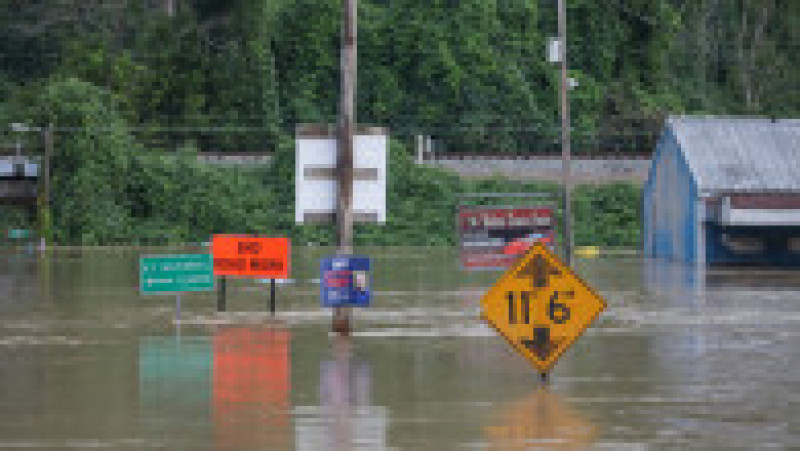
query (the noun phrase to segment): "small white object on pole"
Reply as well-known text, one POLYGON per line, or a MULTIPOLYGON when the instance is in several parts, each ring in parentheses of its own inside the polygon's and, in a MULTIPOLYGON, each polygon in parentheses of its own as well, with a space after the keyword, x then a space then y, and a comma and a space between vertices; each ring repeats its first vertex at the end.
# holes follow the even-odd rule
POLYGON ((579 83, 576 79, 572 77, 568 77, 567 80, 567 84, 569 89, 571 90, 579 86, 579 83))
POLYGON ((561 63, 561 39, 558 37, 550 37, 548 40, 548 49, 547 58, 548 62, 553 63, 561 63))

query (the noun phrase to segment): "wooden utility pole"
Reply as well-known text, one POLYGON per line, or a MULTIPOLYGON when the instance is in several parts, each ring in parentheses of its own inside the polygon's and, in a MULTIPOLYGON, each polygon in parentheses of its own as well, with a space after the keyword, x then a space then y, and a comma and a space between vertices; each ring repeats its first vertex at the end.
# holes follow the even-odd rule
POLYGON ((570 144, 570 118, 568 93, 570 88, 567 70, 567 40, 565 0, 558 0, 558 27, 561 68, 560 98, 561 102, 562 148, 562 181, 563 195, 564 255, 565 262, 569 267, 571 264, 573 248, 572 237, 571 192, 571 184, 570 167, 571 163, 570 144))
POLYGON ((169 17, 173 17, 175 13, 175 0, 164 0, 163 3, 163 7, 164 11, 169 17))
MULTIPOLYGON (((342 0, 343 21, 340 60, 341 68, 341 78, 339 124, 339 141, 337 157, 338 194, 337 199, 338 255, 352 254, 353 218, 353 145, 356 120, 355 115, 356 70, 357 66, 357 0, 342 0)), ((350 313, 348 308, 344 307, 334 307, 333 330, 343 335, 348 334, 350 329, 350 313)))
POLYGON ((43 200, 41 220, 43 222, 42 227, 41 250, 44 251, 47 244, 47 240, 51 238, 52 222, 51 200, 50 187, 51 183, 50 176, 50 170, 53 151, 53 136, 54 128, 51 122, 43 131, 45 152, 42 164, 43 176, 43 200))

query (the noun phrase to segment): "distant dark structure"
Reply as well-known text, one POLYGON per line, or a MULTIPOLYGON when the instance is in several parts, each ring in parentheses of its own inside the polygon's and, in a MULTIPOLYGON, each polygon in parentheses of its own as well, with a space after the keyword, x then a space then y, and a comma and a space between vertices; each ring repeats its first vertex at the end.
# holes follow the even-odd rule
POLYGON ((698 264, 730 264, 784 266, 800 266, 800 120, 790 119, 679 116, 669 118, 657 146, 643 193, 643 243, 645 255, 654 258, 698 264))
POLYGON ((26 156, 13 155, 0 152, 0 204, 31 204, 35 205, 37 199, 38 189, 39 161, 37 159, 26 156))

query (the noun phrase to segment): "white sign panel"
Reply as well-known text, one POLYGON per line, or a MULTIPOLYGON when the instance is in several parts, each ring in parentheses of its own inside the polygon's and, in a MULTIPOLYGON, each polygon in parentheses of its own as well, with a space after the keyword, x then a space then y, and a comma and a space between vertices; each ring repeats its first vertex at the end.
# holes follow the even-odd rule
POLYGON ((561 62, 561 42, 560 38, 556 37, 552 37, 548 39, 548 62, 552 63, 556 63, 561 62))
MULTIPOLYGON (((337 192, 336 165, 337 140, 335 136, 309 136, 297 135, 296 140, 295 207, 296 223, 324 221, 332 219, 336 211, 337 192)), ((354 170, 353 193, 354 221, 386 222, 386 181, 388 136, 384 134, 355 135, 353 164, 354 170)))

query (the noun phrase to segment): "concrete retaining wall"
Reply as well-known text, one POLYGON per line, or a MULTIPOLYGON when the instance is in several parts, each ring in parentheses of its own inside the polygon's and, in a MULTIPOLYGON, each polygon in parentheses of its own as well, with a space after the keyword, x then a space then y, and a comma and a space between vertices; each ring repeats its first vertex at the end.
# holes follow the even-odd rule
MULTIPOLYGON (((455 172, 461 176, 478 178, 499 177, 517 180, 542 181, 561 181, 561 159, 554 157, 539 157, 535 158, 525 157, 500 158, 484 157, 472 157, 442 158, 438 154, 436 159, 423 160, 422 165, 434 166, 455 172)), ((571 174, 575 182, 581 183, 619 181, 628 181, 643 183, 647 176, 651 162, 650 157, 639 156, 621 159, 613 158, 572 158, 571 163, 571 174)))

